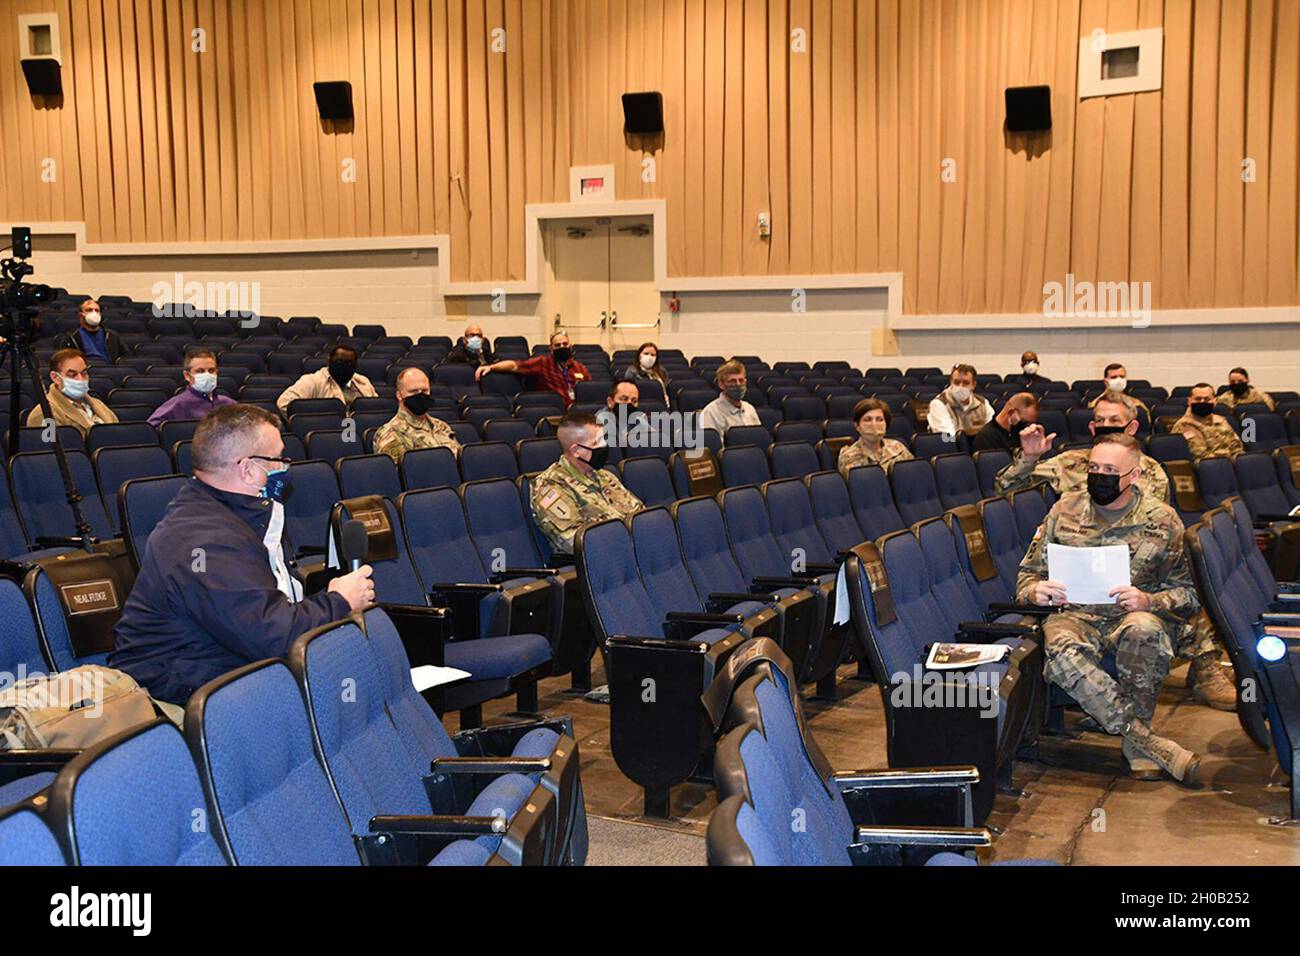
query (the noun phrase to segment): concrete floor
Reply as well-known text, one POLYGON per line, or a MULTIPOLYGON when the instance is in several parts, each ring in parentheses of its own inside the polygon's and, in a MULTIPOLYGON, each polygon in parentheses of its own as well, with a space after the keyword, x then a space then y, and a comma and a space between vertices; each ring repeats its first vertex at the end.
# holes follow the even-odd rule
MULTIPOLYGON (((1243 733, 1234 714, 1215 711, 1196 703, 1184 688, 1185 665, 1172 671, 1161 697, 1155 721, 1156 729, 1202 755, 1198 784, 1188 789, 1172 781, 1142 782, 1129 778, 1117 738, 1085 731, 1077 738, 1042 738, 1036 760, 1016 762, 1013 782, 1024 791, 1019 799, 1000 795, 988 823, 998 831, 990 859, 1043 858, 1071 865, 1210 865, 1241 864, 1292 865, 1300 863, 1300 828, 1265 825, 1268 818, 1288 812, 1288 788, 1271 754, 1257 749, 1243 733)), ((702 837, 716 801, 709 785, 686 783, 673 790, 671 820, 644 818, 641 791, 619 771, 609 750, 609 708, 571 693, 567 677, 542 682, 540 706, 549 715, 573 715, 578 736, 588 813, 593 817, 636 823, 702 837)), ((852 678, 855 667, 841 667, 837 702, 804 700, 811 727, 831 763, 838 769, 881 767, 886 765, 882 706, 878 688, 852 678)), ((592 862, 635 862, 623 827, 617 854, 603 855, 594 827, 592 862)), ((486 722, 507 721, 512 698, 484 708, 486 722)), ((648 849, 644 863, 685 862, 689 848, 667 858, 648 849)), ((603 682, 598 657, 594 683, 603 682)), ((448 729, 455 730, 456 717, 448 716, 448 729)))

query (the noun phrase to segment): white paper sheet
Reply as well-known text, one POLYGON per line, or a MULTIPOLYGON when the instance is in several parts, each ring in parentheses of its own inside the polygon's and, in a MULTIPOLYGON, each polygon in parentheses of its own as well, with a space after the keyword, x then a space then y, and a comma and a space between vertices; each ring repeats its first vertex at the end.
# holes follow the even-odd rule
POLYGON ((1047 546, 1048 578, 1065 585, 1067 604, 1115 604, 1115 599, 1108 594, 1112 589, 1131 584, 1128 546, 1124 545, 1113 545, 1089 548, 1072 547, 1049 542, 1047 546))
POLYGON ((847 561, 840 565, 837 573, 835 607, 833 622, 837 626, 847 623, 851 616, 851 610, 847 587, 847 574, 846 569, 847 561))
POLYGON ((433 665, 421 665, 411 668, 411 678, 416 691, 420 692, 436 686, 447 684, 472 676, 469 672, 454 667, 441 667, 433 665))

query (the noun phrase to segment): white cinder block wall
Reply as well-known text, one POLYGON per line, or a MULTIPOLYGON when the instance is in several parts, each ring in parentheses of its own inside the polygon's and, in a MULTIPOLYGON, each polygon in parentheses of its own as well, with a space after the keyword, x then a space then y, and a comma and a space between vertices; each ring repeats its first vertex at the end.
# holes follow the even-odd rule
MULTIPOLYGON (((1154 312, 1150 327, 1059 327, 1060 320, 1044 318, 1039 326, 1021 329, 985 328, 988 318, 977 315, 947 320, 944 328, 897 330, 897 354, 873 355, 873 332, 885 326, 884 292, 808 291, 805 313, 791 312, 789 293, 718 292, 681 294, 681 312, 672 315, 663 296, 660 330, 632 330, 603 337, 608 348, 632 348, 648 338, 691 354, 758 354, 769 360, 845 359, 857 366, 948 366, 962 359, 982 370, 1004 374, 1018 370, 1020 352, 1029 347, 1039 352, 1045 374, 1062 379, 1097 378, 1108 361, 1124 361, 1131 377, 1169 386, 1197 381, 1226 382, 1228 368, 1243 364, 1262 388, 1300 387, 1300 308, 1293 323, 1240 325, 1233 310, 1223 310, 1222 325, 1171 325, 1154 312)), ((179 256, 84 256, 75 251, 75 242, 38 242, 33 280, 91 294, 122 294, 149 301, 158 282, 174 285, 178 271, 186 281, 256 283, 263 315, 316 315, 332 323, 382 322, 393 334, 458 336, 468 317, 482 323, 488 335, 526 335, 532 342, 545 339, 553 325, 544 295, 510 295, 499 312, 488 297, 441 298, 437 254, 434 249, 179 256)), ((595 341, 595 332, 574 332, 576 341, 595 341)), ((654 316, 624 316, 624 322, 653 322, 654 316)))

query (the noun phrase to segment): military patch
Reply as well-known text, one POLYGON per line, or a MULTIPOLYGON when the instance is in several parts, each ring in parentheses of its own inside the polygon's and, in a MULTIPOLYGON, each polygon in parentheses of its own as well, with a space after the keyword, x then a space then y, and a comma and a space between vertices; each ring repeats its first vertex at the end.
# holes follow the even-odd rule
POLYGON ((560 497, 560 491, 557 489, 552 489, 540 498, 539 507, 543 510, 548 509, 560 497))

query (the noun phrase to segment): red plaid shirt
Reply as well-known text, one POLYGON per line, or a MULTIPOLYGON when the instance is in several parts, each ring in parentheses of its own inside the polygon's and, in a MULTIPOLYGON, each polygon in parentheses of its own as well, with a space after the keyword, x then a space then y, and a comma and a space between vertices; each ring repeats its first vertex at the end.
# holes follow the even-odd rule
POLYGON ((572 358, 567 366, 560 366, 549 353, 543 353, 517 363, 516 373, 536 378, 539 390, 548 390, 556 392, 564 399, 566 410, 573 402, 577 383, 591 380, 590 372, 585 365, 572 358))

